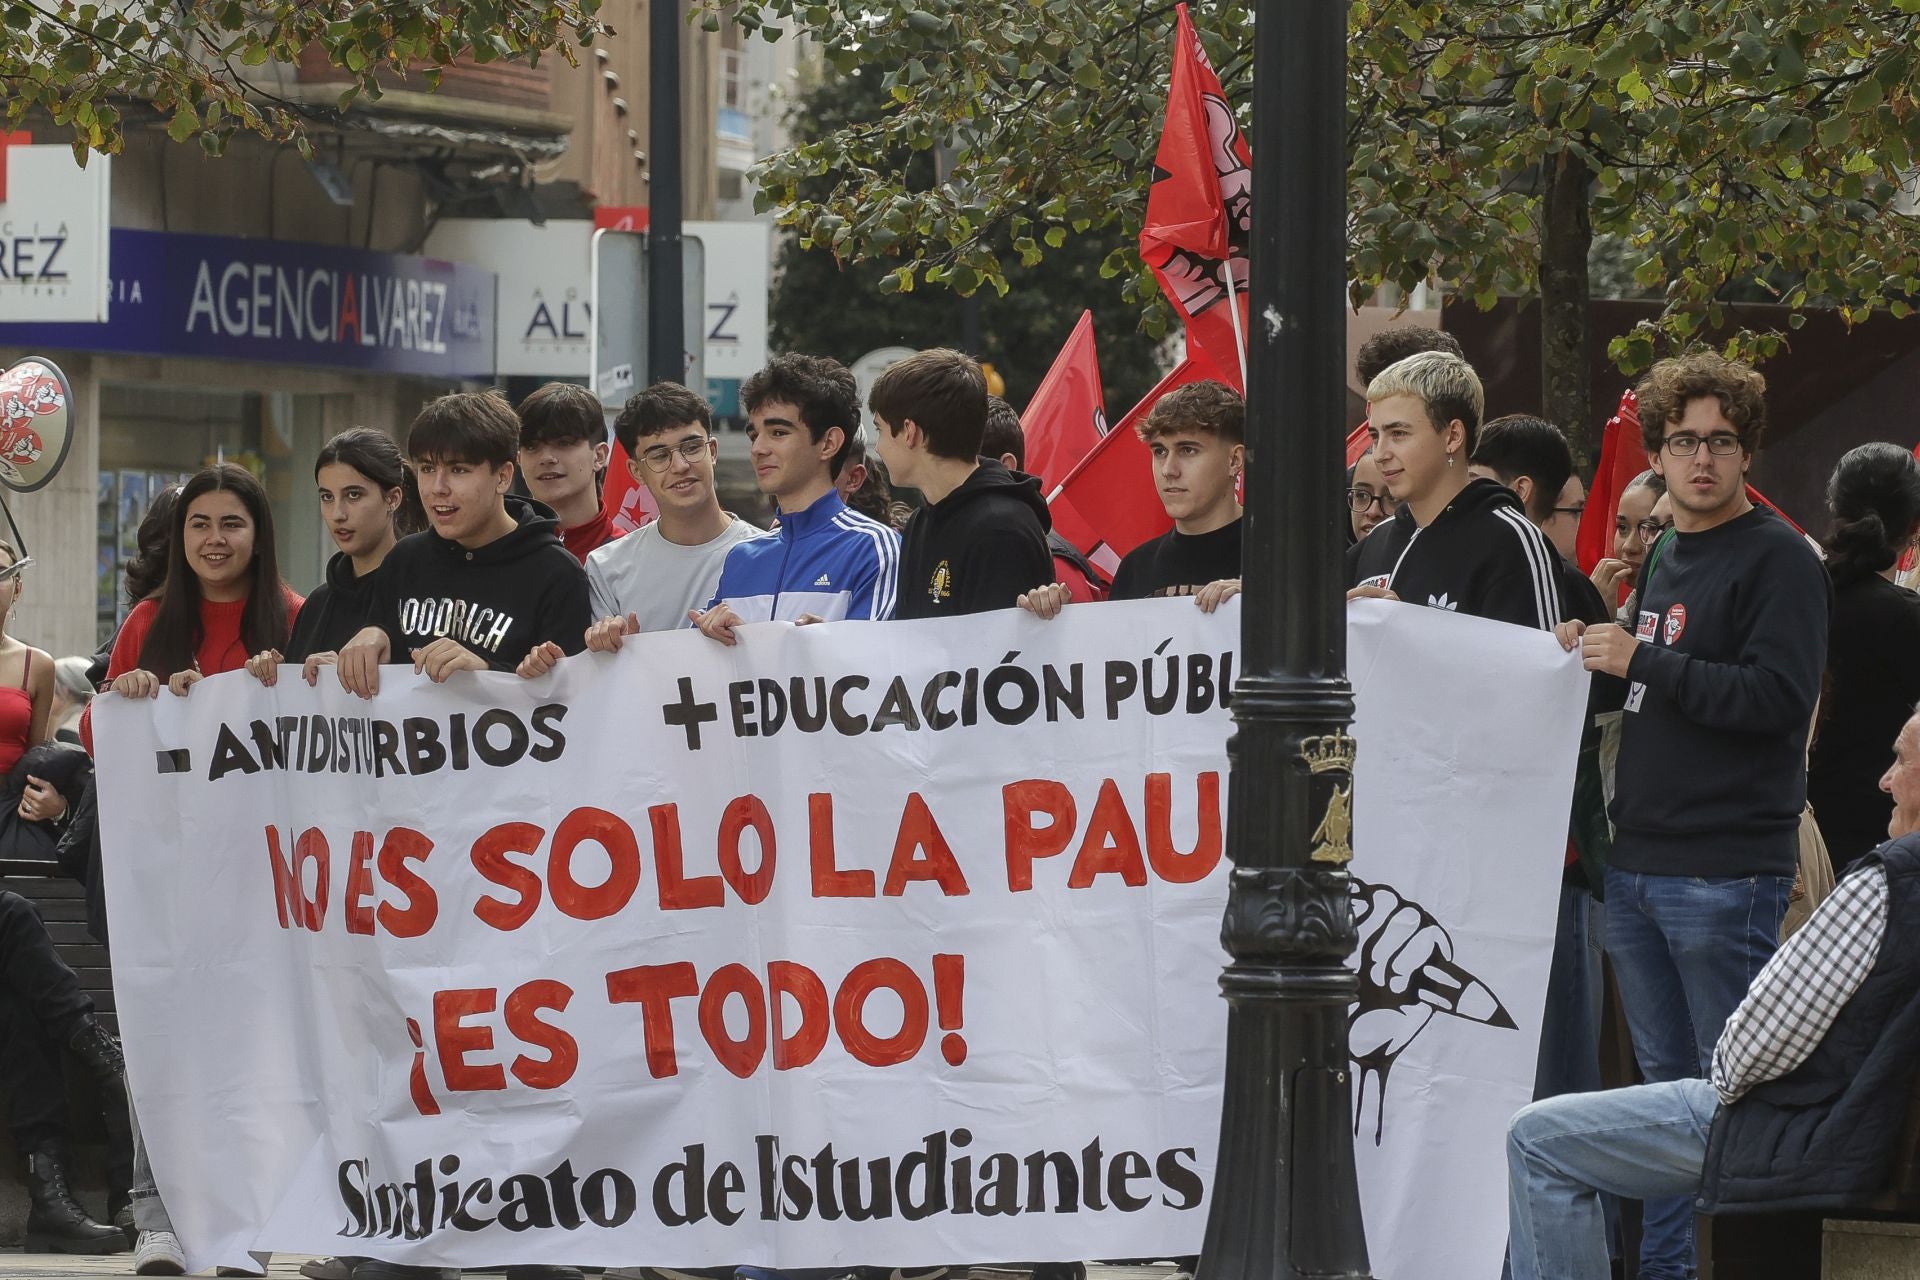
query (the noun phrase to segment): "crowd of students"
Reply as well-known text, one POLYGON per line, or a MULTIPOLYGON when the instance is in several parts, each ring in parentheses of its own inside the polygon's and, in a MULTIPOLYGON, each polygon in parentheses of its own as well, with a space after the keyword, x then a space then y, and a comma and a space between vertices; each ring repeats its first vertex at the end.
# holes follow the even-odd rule
MULTIPOLYGON (((661 382, 630 398, 611 427, 658 518, 621 537, 599 498, 610 449, 602 405, 581 387, 549 383, 514 408, 495 392, 446 395, 424 406, 400 444, 365 427, 334 436, 314 461, 321 512, 338 551, 304 600, 281 580, 267 495, 243 467, 211 466, 153 505, 125 583, 132 609, 105 657, 104 685, 123 697, 186 696, 199 679, 244 668, 269 685, 288 667, 372 698, 385 663, 408 663, 434 681, 489 669, 537 679, 580 651, 618 651, 627 636, 690 626, 729 646, 746 623, 947 617, 1017 606, 1047 620, 1076 602, 1186 595, 1209 612, 1240 591, 1244 404, 1229 387, 1202 381, 1162 396, 1139 426, 1171 531, 1129 552, 1110 580, 1055 535, 1013 410, 988 396, 980 366, 958 352, 930 349, 889 368, 872 386, 870 437, 851 372, 827 357, 783 354, 742 385, 755 481, 773 508, 771 530, 722 509, 710 408, 687 387, 661 382), (919 491, 917 510, 895 501, 889 483, 919 491)), ((1920 598, 1889 581, 1897 556, 1920 535, 1920 462, 1897 445, 1856 448, 1834 473, 1825 561, 1781 516, 1749 502, 1744 477, 1765 426, 1764 384, 1753 370, 1707 355, 1662 362, 1640 390, 1651 469, 1622 494, 1612 554, 1585 575, 1572 562, 1585 492, 1560 429, 1527 414, 1484 420, 1481 380, 1448 334, 1403 328, 1360 351, 1372 445, 1348 473, 1350 595, 1448 609, 1553 632, 1595 675, 1574 801, 1538 1082, 1541 1099, 1597 1090, 1601 947, 1611 956, 1642 1072, 1650 1082, 1703 1076, 1723 1028, 1772 953, 1802 870, 1803 831, 1824 832, 1835 870, 1870 861, 1895 808, 1882 791, 1898 729, 1920 694, 1920 598)), ((57 1086, 57 1069, 24 1062, 14 1045, 72 1044, 101 1079, 118 1081, 118 1052, 40 930, 0 893, 0 1026, 4 1055, 16 1141, 37 1160, 34 1203, 40 1243, 82 1251, 124 1242, 119 1226, 94 1222, 64 1186, 63 1119, 26 1113, 16 1100, 57 1086)), ((0 743, 35 749, 59 727, 85 739, 91 682, 4 634, 24 562, 0 548, 0 743)), ((90 770, 54 777, 20 774, 4 821, 43 826, 62 863, 89 884, 90 917, 104 942, 90 770)), ((185 1265, 133 1124, 123 1171, 140 1274, 175 1274, 185 1265)), ((1689 1207, 1649 1201, 1641 1274, 1675 1280, 1692 1268, 1689 1207)), ((417 1276, 421 1269, 347 1258, 308 1265, 318 1280, 417 1276)), ((574 1269, 515 1267, 513 1280, 573 1280, 574 1269)), ((1515 1274, 1530 1272, 1516 1225, 1515 1274)))

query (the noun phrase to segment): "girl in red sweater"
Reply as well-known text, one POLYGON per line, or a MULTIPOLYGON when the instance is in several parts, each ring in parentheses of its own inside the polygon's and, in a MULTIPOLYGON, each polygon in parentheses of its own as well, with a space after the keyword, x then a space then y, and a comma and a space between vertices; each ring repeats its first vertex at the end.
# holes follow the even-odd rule
MULTIPOLYGON (((278 572, 270 509, 264 489, 248 471, 230 463, 199 471, 184 487, 175 507, 165 583, 157 595, 144 599, 132 609, 113 646, 108 673, 111 691, 127 697, 154 697, 163 683, 181 697, 201 678, 242 668, 251 652, 285 645, 302 600, 285 587, 278 572)), ((134 1263, 138 1275, 181 1274, 185 1258, 153 1180, 135 1115, 132 1211, 139 1232, 134 1263)))
POLYGON ((128 697, 155 697, 161 684, 183 697, 199 678, 242 668, 251 653, 284 647, 302 600, 282 583, 277 566, 271 514, 266 493, 249 471, 225 462, 197 473, 185 486, 176 505, 166 582, 159 594, 134 606, 117 638, 109 662, 108 677, 112 691, 128 697))

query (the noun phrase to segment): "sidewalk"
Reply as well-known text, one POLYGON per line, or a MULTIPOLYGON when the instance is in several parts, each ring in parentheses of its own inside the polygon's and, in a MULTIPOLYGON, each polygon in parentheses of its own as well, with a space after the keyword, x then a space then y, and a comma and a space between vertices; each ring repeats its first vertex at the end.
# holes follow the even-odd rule
MULTIPOLYGON (((0 1277, 9 1280, 92 1280, 99 1277, 123 1277, 133 1275, 133 1255, 131 1251, 109 1256, 69 1255, 0 1250, 0 1277)), ((275 1255, 268 1272, 269 1280, 302 1280, 296 1268, 308 1258, 304 1255, 275 1255)))
MULTIPOLYGON (((90 1256, 32 1253, 0 1248, 0 1280, 92 1280, 99 1277, 132 1276, 132 1252, 108 1256, 90 1256)), ((1088 1280, 1171 1280, 1185 1275, 1166 1265, 1112 1266, 1091 1263, 1087 1268, 1088 1280)), ((302 1280, 297 1268, 308 1259, 306 1255, 275 1254, 268 1271, 268 1280, 302 1280)), ((1023 1280, 1029 1273, 1015 1268, 997 1267, 972 1267, 972 1280, 1023 1280)))

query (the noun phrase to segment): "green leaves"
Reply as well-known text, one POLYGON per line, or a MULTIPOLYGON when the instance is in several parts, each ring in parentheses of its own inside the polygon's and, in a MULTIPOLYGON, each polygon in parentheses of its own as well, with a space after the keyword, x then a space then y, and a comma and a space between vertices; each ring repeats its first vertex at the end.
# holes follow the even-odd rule
POLYGON ((551 47, 572 59, 571 40, 590 41, 606 30, 593 17, 600 0, 456 0, 430 5, 423 0, 210 0, 177 7, 150 0, 113 4, 0 0, 7 39, 0 41, 0 81, 8 85, 7 118, 17 122, 37 106, 68 130, 77 152, 119 152, 125 144, 117 102, 150 102, 175 142, 197 140, 207 154, 221 155, 235 131, 246 130, 308 150, 305 115, 254 90, 255 70, 271 62, 293 62, 311 45, 348 76, 337 110, 381 94, 381 81, 412 75, 437 85, 438 65, 469 55, 477 60, 532 59, 551 47))
MULTIPOLYGON (((1846 304, 1862 315, 1920 292, 1920 222, 1890 213, 1902 174, 1920 161, 1920 0, 1842 7, 1823 0, 1765 0, 1702 7, 1697 0, 1353 0, 1348 9, 1349 276, 1354 300, 1429 282, 1480 305, 1537 291, 1542 249, 1544 175, 1564 161, 1587 170, 1592 233, 1628 247, 1621 275, 1666 300, 1661 322, 1615 345, 1615 358, 1638 367, 1664 348, 1698 339, 1728 298, 1778 295, 1791 307, 1846 304)), ((809 120, 805 140, 761 165, 759 202, 842 263, 879 262, 895 293, 920 285, 1006 289, 1010 276, 1090 244, 1100 278, 1118 281, 1152 333, 1167 319, 1135 250, 1164 106, 1171 38, 1166 8, 1107 0, 766 0, 751 22, 792 24, 823 52, 831 76, 871 76, 889 110, 809 120)), ((1259 156, 1263 124, 1249 119, 1252 31, 1247 5, 1200 5, 1192 15, 1259 156)), ((701 16, 724 22, 737 9, 701 0, 701 16)))

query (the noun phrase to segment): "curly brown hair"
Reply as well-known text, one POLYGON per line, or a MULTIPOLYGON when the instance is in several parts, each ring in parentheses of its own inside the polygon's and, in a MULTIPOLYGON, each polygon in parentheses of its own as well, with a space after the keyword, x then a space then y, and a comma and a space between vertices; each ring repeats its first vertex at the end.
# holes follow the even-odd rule
POLYGON ((1141 439, 1149 442, 1162 435, 1184 432, 1214 435, 1230 445, 1244 443, 1244 401, 1240 394, 1220 382, 1204 380, 1184 385, 1163 395, 1136 428, 1141 439))
POLYGON ((1655 364, 1637 390, 1644 448, 1651 454, 1662 449, 1667 426, 1681 420, 1688 405, 1695 399, 1710 396, 1716 398, 1726 419, 1740 432, 1743 446, 1749 453, 1756 449, 1766 424, 1765 378, 1750 366, 1726 359, 1717 353, 1706 352, 1665 359, 1655 364))

